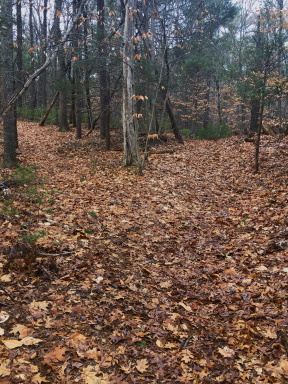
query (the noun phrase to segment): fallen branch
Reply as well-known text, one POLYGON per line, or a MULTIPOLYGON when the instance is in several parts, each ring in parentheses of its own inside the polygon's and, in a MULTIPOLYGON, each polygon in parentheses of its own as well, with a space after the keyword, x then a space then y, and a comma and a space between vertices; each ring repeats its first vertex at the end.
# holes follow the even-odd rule
POLYGON ((0 284, 0 288, 11 300, 15 302, 15 300, 7 290, 0 284))

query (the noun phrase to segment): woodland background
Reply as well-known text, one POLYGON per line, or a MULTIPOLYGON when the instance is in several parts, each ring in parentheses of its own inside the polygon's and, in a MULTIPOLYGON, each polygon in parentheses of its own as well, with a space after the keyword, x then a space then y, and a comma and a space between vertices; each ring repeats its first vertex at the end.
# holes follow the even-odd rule
POLYGON ((138 133, 145 135, 158 134, 172 130, 179 141, 183 141, 183 135, 196 138, 218 138, 245 131, 257 131, 262 121, 266 133, 287 133, 287 11, 283 0, 255 2, 244 1, 235 3, 225 0, 209 1, 108 1, 101 0, 95 1, 21 1, 14 4, 12 0, 3 0, 1 4, 1 72, 2 92, 1 101, 4 118, 4 162, 8 165, 16 162, 16 149, 18 144, 16 119, 41 120, 53 99, 55 103, 46 121, 58 125, 60 131, 67 131, 71 127, 77 127, 77 137, 82 138, 82 127, 99 130, 107 149, 111 149, 110 130, 124 130, 124 164, 140 163, 137 145, 138 133))

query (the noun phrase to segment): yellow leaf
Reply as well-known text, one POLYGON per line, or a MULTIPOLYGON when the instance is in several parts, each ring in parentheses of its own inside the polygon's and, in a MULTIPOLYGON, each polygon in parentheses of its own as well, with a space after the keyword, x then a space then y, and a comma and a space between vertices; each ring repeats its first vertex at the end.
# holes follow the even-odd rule
POLYGON ((11 362, 9 361, 5 362, 7 363, 3 362, 0 366, 0 377, 2 377, 9 376, 10 374, 10 370, 9 366, 11 362))
POLYGON ((156 345, 159 347, 163 347, 163 345, 161 341, 161 340, 158 339, 156 342, 156 345))

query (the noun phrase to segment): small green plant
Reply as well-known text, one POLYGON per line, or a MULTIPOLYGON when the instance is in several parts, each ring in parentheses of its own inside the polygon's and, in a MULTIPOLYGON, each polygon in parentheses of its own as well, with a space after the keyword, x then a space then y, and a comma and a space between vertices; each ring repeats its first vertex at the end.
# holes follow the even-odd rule
POLYGON ((181 133, 184 135, 182 136, 189 137, 191 136, 191 132, 190 129, 186 128, 185 128, 181 130, 181 133))
POLYGON ((228 137, 232 134, 228 127, 224 124, 209 124, 206 128, 202 127, 196 131, 196 136, 198 139, 209 140, 218 139, 228 137))
POLYGON ((30 186, 26 188, 25 193, 27 200, 28 200, 33 203, 42 204, 44 203, 44 198, 46 194, 46 192, 44 191, 38 191, 37 187, 33 186, 30 186))
POLYGON ((4 216, 10 217, 19 214, 19 213, 14 206, 13 201, 9 200, 3 200, 5 201, 1 202, 0 213, 4 216))
POLYGON ((45 209, 45 212, 49 214, 52 214, 54 210, 53 208, 47 208, 49 209, 45 209))
POLYGON ((30 184, 34 182, 36 178, 36 176, 34 172, 37 168, 38 169, 40 168, 36 166, 30 166, 26 167, 17 167, 14 173, 13 180, 16 185, 19 185, 30 184))
POLYGON ((23 234, 21 237, 22 241, 26 242, 27 243, 32 246, 34 246, 38 241, 38 240, 46 235, 46 231, 44 230, 40 230, 32 233, 31 232, 23 234))
POLYGON ((87 213, 92 217, 96 218, 97 216, 97 215, 94 211, 91 211, 87 213))

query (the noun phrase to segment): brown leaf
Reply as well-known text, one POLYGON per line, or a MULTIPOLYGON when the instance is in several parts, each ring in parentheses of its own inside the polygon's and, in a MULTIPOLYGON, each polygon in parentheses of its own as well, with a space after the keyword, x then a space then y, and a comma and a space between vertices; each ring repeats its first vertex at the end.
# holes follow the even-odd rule
POLYGON ((142 373, 148 369, 148 360, 146 359, 140 359, 142 360, 138 360, 136 365, 136 369, 140 372, 142 373))
POLYGON ((43 363, 48 365, 53 368, 54 368, 60 363, 66 360, 66 357, 64 356, 67 350, 65 347, 63 347, 57 346, 56 348, 51 351, 47 353, 43 356, 43 363))

